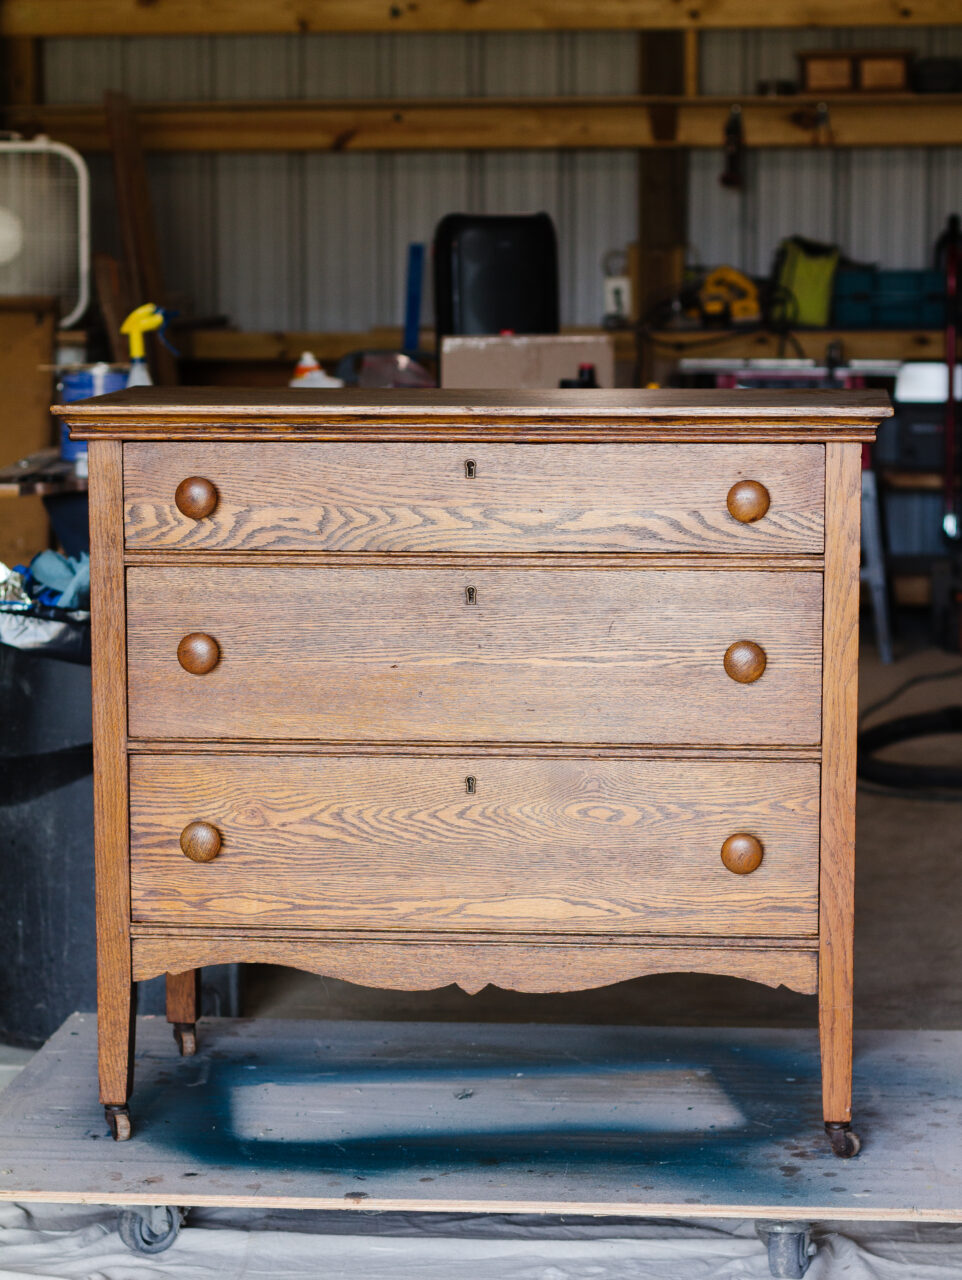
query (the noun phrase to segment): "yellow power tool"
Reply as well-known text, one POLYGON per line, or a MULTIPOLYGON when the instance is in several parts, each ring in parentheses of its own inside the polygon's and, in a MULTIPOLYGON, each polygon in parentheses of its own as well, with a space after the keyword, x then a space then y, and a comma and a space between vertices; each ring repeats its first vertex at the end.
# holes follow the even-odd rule
POLYGON ((733 267, 725 265, 714 269, 705 278, 698 291, 698 307, 705 324, 721 324, 744 325, 758 323, 761 319, 761 308, 758 288, 749 276, 733 267))

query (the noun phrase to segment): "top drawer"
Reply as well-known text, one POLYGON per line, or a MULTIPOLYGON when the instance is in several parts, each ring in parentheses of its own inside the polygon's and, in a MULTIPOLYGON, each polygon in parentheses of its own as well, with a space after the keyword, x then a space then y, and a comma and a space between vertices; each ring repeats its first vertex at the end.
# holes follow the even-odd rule
POLYGON ((678 552, 820 554, 823 548, 824 449, 821 445, 618 444, 477 444, 468 439, 461 443, 128 443, 124 448, 125 537, 128 548, 390 552, 678 552), (175 500, 179 485, 192 476, 209 481, 207 513, 184 514, 175 500), (729 511, 729 491, 741 481, 754 481, 761 506, 742 508, 738 519, 729 511))

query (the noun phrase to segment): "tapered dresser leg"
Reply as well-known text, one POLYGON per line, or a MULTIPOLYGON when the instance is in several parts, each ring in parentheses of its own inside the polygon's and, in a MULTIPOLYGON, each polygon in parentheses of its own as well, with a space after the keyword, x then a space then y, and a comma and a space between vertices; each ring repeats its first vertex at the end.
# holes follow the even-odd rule
POLYGON ((825 526, 826 536, 823 582, 823 629, 822 771, 820 836, 818 997, 824 1121, 835 1154, 845 1157, 857 1154, 859 1142, 851 1131, 852 1093, 853 951, 858 627, 860 535, 861 453, 858 443, 831 443, 826 446, 825 526))
POLYGON ((131 1125, 128 1101, 132 1090, 136 1024, 136 985, 130 982, 124 986, 113 983, 107 991, 102 986, 98 999, 98 1039, 100 1095, 108 1125, 115 1140, 127 1140, 131 1135, 131 1125))
POLYGON ((197 969, 177 974, 167 973, 166 978, 166 1018, 173 1028, 173 1034, 182 1056, 193 1056, 196 1052, 196 1023, 199 1015, 200 1001, 200 982, 201 970, 197 969))
POLYGON ((94 782, 94 854, 96 879, 98 1027, 100 1095, 113 1136, 119 1140, 131 1136, 127 1102, 132 1088, 136 988, 133 982, 130 935, 130 896, 126 670, 126 605, 123 554, 123 445, 117 440, 90 441, 88 457, 89 474, 94 782))
POLYGON ((819 996, 820 1006, 820 1041, 824 1123, 835 1156, 846 1158, 857 1155, 861 1145, 859 1137, 851 1130, 852 1102, 852 1059, 853 1029, 851 1004, 839 1006, 830 1004, 831 981, 824 981, 820 974, 819 996))

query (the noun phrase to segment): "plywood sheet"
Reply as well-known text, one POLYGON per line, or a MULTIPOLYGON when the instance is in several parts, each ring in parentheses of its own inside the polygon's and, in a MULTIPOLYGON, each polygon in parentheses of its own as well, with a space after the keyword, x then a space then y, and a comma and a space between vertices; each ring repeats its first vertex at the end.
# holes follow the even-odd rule
POLYGON ((75 1014, 0 1097, 0 1199, 142 1204, 575 1213, 686 1217, 705 1216, 962 1221, 962 1032, 870 1032, 858 1037, 855 1068, 857 1125, 865 1141, 861 1156, 847 1163, 833 1157, 821 1132, 815 1033, 785 1030, 217 1020, 202 1023, 199 1056, 180 1060, 164 1021, 140 1019, 133 1140, 119 1145, 109 1141, 97 1100, 94 1016, 75 1014))

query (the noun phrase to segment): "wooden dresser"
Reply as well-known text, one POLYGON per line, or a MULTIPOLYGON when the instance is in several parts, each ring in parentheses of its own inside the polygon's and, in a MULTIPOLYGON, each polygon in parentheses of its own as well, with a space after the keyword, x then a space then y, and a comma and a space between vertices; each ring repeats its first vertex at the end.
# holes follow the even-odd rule
POLYGON ((183 1051, 193 1051, 197 969, 220 962, 275 962, 365 984, 417 990, 455 983, 471 993, 489 983, 524 991, 574 991, 665 970, 723 973, 819 995, 825 1122, 836 1154, 851 1155, 853 855, 861 449, 889 408, 880 394, 734 392, 384 393, 238 392, 144 389, 57 408, 90 447, 101 1096, 115 1138, 129 1137, 135 981, 168 974, 168 1013, 183 1051))

